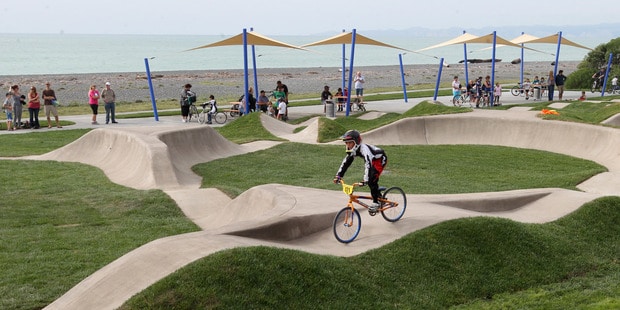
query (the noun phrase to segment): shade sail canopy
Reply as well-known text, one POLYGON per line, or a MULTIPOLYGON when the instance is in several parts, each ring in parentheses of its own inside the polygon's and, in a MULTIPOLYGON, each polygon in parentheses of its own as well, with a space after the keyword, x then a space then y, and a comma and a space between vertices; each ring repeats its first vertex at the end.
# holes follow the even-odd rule
MULTIPOLYGON (((252 31, 247 33, 247 45, 257 45, 290 48, 296 49, 305 50, 304 48, 285 43, 262 35, 258 33, 252 31)), ((186 50, 189 51, 206 48, 223 46, 242 45, 244 44, 243 39, 243 33, 237 35, 220 41, 186 50)))
MULTIPOLYGON (((339 44, 351 44, 352 42, 353 36, 352 32, 345 32, 337 35, 326 39, 303 45, 301 47, 305 47, 322 45, 339 44)), ((384 47, 397 49, 410 52, 414 52, 409 50, 392 45, 375 40, 362 35, 356 32, 355 39, 356 39, 355 44, 360 44, 380 46, 384 47)))
POLYGON ((492 33, 487 35, 481 36, 477 36, 466 33, 455 38, 445 42, 435 45, 418 50, 415 52, 419 52, 427 50, 446 46, 450 45, 461 44, 480 43, 485 44, 492 44, 495 36, 495 42, 497 46, 502 45, 515 47, 520 48, 523 47, 505 39, 492 33))
MULTIPOLYGON (((539 43, 558 44, 558 40, 559 34, 555 34, 541 38, 536 38, 529 40, 521 42, 522 43, 539 43)), ((578 44, 563 37, 561 37, 560 44, 563 45, 571 46, 585 49, 592 50, 591 48, 578 44)))
POLYGON ((421 49, 415 51, 419 52, 451 45, 457 44, 461 44, 466 43, 466 41, 473 39, 478 38, 478 36, 468 33, 464 33, 464 34, 450 40, 431 46, 421 49))

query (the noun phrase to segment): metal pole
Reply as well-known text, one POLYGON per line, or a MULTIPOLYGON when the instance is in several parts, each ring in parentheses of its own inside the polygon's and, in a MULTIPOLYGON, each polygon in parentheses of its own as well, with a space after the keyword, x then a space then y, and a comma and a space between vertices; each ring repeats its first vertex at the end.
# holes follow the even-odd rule
POLYGON ((601 97, 603 97, 605 93, 606 88, 606 84, 607 82, 610 69, 612 62, 613 57, 613 53, 610 53, 608 62, 604 79, 601 93, 601 97))
POLYGON ((150 71, 148 58, 144 58, 146 70, 147 79, 149 87, 150 94, 155 121, 159 121, 158 114, 155 97, 151 78, 151 74, 150 71))
POLYGON ((345 115, 349 117, 350 111, 350 100, 351 94, 353 90, 351 86, 352 86, 352 76, 354 68, 354 53, 355 49, 356 33, 356 29, 353 29, 352 32, 351 56, 350 58, 349 75, 348 88, 349 90, 346 103, 346 111, 345 115))
POLYGON ((244 65, 244 97, 245 105, 244 114, 248 114, 249 105, 248 90, 249 86, 248 71, 247 38, 247 31, 244 27, 243 32, 243 43, 244 65))
POLYGON ((445 58, 441 58, 439 64, 439 68, 436 83, 435 91, 433 99, 435 101, 437 100, 438 92, 441 78, 444 59, 445 58))
POLYGON ((407 89, 406 90, 405 75, 403 65, 402 54, 399 54, 399 58, 401 74, 402 85, 403 89, 404 99, 405 102, 408 102, 407 89))

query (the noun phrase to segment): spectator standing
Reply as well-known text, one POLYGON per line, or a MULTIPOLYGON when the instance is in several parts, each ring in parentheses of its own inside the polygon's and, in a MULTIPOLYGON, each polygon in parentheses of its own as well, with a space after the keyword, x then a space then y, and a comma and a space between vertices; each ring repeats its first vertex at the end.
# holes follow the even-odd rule
POLYGON ((114 90, 111 89, 111 85, 109 81, 105 83, 105 88, 101 93, 101 97, 103 100, 105 104, 106 118, 106 123, 107 125, 110 121, 113 123, 118 123, 115 119, 115 103, 116 99, 114 90))
POLYGON ((268 111, 268 108, 270 104, 270 101, 266 94, 265 90, 261 90, 259 94, 257 102, 259 110, 265 113, 269 112, 268 111))
POLYGON ((359 104, 363 104, 363 94, 365 79, 361 72, 357 71, 354 80, 354 85, 356 93, 356 97, 358 100, 359 104))
POLYGON ((530 95, 531 89, 531 83, 529 79, 530 78, 526 78, 526 79, 523 84, 523 90, 525 94, 526 100, 528 100, 530 95))
POLYGON ((458 81, 458 76, 454 76, 452 83, 453 98, 452 101, 454 106, 456 106, 461 94, 461 84, 459 80, 458 81))
POLYGON ((279 119, 286 122, 287 120, 287 105, 284 99, 282 98, 280 98, 278 104, 278 110, 277 119, 279 119))
POLYGON ((185 84, 181 93, 180 105, 181 109, 182 118, 182 122, 187 122, 189 114, 190 103, 192 96, 194 99, 197 95, 193 92, 191 90, 192 85, 188 83, 189 84, 185 84))
POLYGON ((563 74, 563 70, 559 70, 557 75, 555 77, 555 84, 558 90, 558 96, 559 100, 562 100, 563 98, 564 86, 566 80, 566 76, 563 74))
POLYGON ((50 113, 55 117, 56 127, 59 128, 63 128, 60 126, 59 119, 57 109, 57 99, 55 93, 51 88, 50 82, 46 82, 46 89, 42 93, 44 101, 44 112, 47 119, 48 129, 52 127, 50 117, 50 113))
POLYGON ((325 85, 324 88, 323 92, 321 94, 321 102, 324 108, 323 114, 324 113, 326 113, 326 102, 332 99, 332 95, 329 89, 329 86, 325 85))
POLYGON ((13 118, 12 107, 12 103, 13 99, 11 93, 7 92, 5 97, 6 97, 3 103, 3 107, 4 111, 6 114, 6 118, 7 129, 8 131, 12 131, 14 130, 12 122, 13 118))
POLYGON ((548 101, 552 101, 554 96, 554 91, 555 81, 554 74, 552 70, 550 70, 548 75, 547 84, 548 97, 548 101))
POLYGON ((496 82, 494 90, 494 105, 497 106, 501 105, 500 100, 500 98, 502 94, 502 88, 499 82, 496 82))
POLYGON ((13 124, 13 128, 16 129, 20 129, 21 127, 21 122, 23 107, 20 101, 21 93, 18 85, 13 85, 10 89, 10 93, 12 97, 13 124))
POLYGON ((336 93, 335 94, 336 98, 337 97, 338 106, 337 111, 339 112, 343 111, 344 104, 345 100, 343 90, 342 92, 342 88, 338 88, 336 93))
POLYGON ((91 124, 96 125, 98 125, 97 119, 98 109, 98 101, 100 97, 100 92, 96 89, 96 85, 91 85, 88 95, 89 97, 89 104, 93 114, 92 115, 91 124))
POLYGON ((616 76, 613 77, 611 81, 612 85, 612 91, 617 91, 619 89, 618 86, 618 77, 616 76))
POLYGON ((27 103, 29 114, 29 124, 32 129, 39 129, 40 127, 39 121, 40 101, 40 97, 37 91, 35 86, 32 86, 28 94, 28 103, 27 103))
POLYGON ((276 83, 276 90, 282 91, 284 94, 284 98, 286 103, 288 103, 289 97, 289 90, 286 84, 284 84, 280 81, 278 80, 276 83))

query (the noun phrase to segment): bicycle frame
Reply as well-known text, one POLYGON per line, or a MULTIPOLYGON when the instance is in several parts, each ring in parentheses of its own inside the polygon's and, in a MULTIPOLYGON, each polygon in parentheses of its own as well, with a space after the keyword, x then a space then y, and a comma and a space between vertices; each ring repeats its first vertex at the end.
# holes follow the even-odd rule
MULTIPOLYGON (((343 192, 349 196, 349 200, 347 206, 352 209, 355 209, 354 203, 355 203, 367 209, 371 206, 362 201, 359 199, 366 200, 373 200, 372 196, 362 195, 358 195, 354 194, 354 188, 358 186, 362 186, 362 184, 360 183, 347 184, 342 180, 339 181, 342 186, 343 192)), ((381 204, 381 207, 376 211, 380 212, 398 206, 398 203, 379 197, 378 200, 381 204)), ((386 188, 382 187, 379 189, 383 192, 386 188)))

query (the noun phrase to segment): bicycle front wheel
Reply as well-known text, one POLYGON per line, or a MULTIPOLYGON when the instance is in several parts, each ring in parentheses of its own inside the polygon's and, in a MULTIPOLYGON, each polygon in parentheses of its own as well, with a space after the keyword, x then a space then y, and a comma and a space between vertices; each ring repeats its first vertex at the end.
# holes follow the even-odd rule
POLYGON ((206 121, 206 113, 204 112, 200 112, 202 113, 198 114, 198 121, 200 124, 204 124, 206 121))
POLYGON ((340 242, 345 243, 349 243, 353 241, 358 235, 361 229, 361 217, 358 211, 355 209, 347 206, 338 212, 334 220, 333 225, 333 230, 335 238, 340 242))
POLYGON ((383 197, 388 202, 383 202, 381 213, 384 219, 390 222, 394 222, 399 220, 403 216, 406 209, 407 201, 406 195, 402 189, 398 187, 391 187, 384 192, 383 197))
POLYGON ((227 118, 226 114, 222 112, 219 112, 215 114, 215 120, 218 124, 222 124, 226 123, 227 119, 227 118))
POLYGON ((514 96, 519 96, 521 92, 521 90, 519 86, 513 86, 511 89, 511 94, 514 96))

